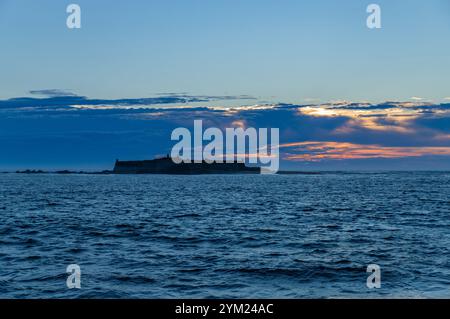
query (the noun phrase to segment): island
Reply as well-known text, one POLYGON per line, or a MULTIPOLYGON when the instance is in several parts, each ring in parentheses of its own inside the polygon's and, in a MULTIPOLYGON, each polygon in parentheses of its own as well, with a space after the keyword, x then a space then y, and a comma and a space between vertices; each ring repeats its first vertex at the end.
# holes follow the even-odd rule
POLYGON ((247 167, 244 162, 224 163, 216 163, 218 162, 208 163, 204 161, 200 163, 191 162, 185 163, 183 162, 178 164, 174 162, 170 156, 168 156, 151 160, 133 161, 122 161, 116 160, 113 172, 115 174, 165 174, 188 175, 215 174, 259 174, 261 169, 258 167, 247 167))

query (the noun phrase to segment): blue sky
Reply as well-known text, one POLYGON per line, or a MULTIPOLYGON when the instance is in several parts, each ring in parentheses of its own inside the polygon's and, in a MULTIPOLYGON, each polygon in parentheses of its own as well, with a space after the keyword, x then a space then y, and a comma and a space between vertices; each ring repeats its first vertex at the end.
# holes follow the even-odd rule
POLYGON ((320 0, 316 1, 186 0, 164 1, 76 1, 82 8, 82 29, 70 30, 65 26, 67 1, 0 0, 0 169, 32 167, 107 168, 115 158, 144 158, 163 153, 170 147, 170 129, 181 123, 187 126, 197 117, 224 125, 240 120, 257 127, 279 125, 284 143, 291 145, 284 153, 285 167, 321 169, 373 168, 450 169, 450 162, 445 148, 450 145, 448 104, 450 100, 449 79, 450 67, 450 2, 446 0, 348 1, 320 0), (366 26, 366 6, 372 2, 380 5, 382 10, 382 30, 369 30, 366 26), (232 122, 224 106, 237 108, 232 122), (352 156, 336 156, 328 151, 330 147, 352 156), (299 158, 299 148, 316 156, 299 158), (384 107, 386 101, 402 103, 388 108, 384 107), (361 149, 374 157, 360 156, 361 149), (350 108, 351 103, 359 103, 357 108, 350 108), (31 100, 14 100, 24 96, 31 100), (287 109, 282 103, 295 105, 287 109))
POLYGON ((378 1, 382 9, 382 30, 369 30, 366 26, 366 6, 372 2, 357 0, 342 1, 328 0, 311 1, 285 0, 279 1, 227 0, 205 1, 200 0, 150 1, 78 1, 82 9, 82 30, 67 30, 65 23, 67 1, 1 0, 0 29, 2 71, 0 75, 2 98, 20 96, 33 89, 66 88, 88 96, 106 98, 139 97, 162 92, 192 92, 196 94, 245 94, 297 103, 305 98, 318 99, 325 101, 338 99, 375 101, 402 100, 415 96, 438 100, 448 96, 446 75, 450 72, 449 53, 450 5, 447 0, 418 1, 414 0, 378 1))

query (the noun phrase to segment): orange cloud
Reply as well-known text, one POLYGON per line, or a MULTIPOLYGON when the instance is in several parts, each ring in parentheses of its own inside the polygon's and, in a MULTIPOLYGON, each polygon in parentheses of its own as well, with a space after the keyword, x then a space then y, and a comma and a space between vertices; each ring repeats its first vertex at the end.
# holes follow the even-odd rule
POLYGON ((391 158, 417 157, 431 155, 450 155, 450 147, 393 147, 370 144, 370 145, 341 142, 318 142, 312 141, 310 142, 304 142, 292 143, 280 145, 280 148, 294 148, 300 154, 290 154, 284 159, 295 161, 319 161, 325 159, 334 159, 338 160, 349 159, 391 158))

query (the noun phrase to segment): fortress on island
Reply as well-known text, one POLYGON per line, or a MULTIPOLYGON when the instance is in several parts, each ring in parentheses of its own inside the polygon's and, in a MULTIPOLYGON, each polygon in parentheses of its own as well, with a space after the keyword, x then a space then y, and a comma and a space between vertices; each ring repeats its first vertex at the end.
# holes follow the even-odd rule
POLYGON ((208 163, 204 161, 197 163, 192 162, 176 164, 170 156, 150 160, 134 161, 122 161, 116 160, 113 172, 115 174, 163 174, 186 175, 211 174, 260 174, 260 167, 247 167, 244 162, 224 163, 208 163))

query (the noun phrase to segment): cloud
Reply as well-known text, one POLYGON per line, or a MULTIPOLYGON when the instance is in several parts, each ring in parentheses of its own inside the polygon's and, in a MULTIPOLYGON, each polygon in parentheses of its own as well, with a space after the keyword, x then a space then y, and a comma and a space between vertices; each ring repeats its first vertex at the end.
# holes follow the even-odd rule
POLYGON ((7 108, 11 109, 16 108, 67 108, 65 107, 109 109, 115 108, 119 109, 136 108, 143 108, 150 107, 154 105, 165 104, 175 104, 198 103, 217 101, 242 100, 251 100, 256 98, 247 95, 231 96, 209 96, 201 95, 195 96, 180 94, 172 94, 164 96, 137 98, 107 99, 94 99, 72 93, 64 90, 52 89, 34 90, 29 93, 33 95, 45 95, 45 98, 23 97, 14 98, 6 100, 0 100, 0 108, 7 108))
POLYGON ((73 97, 78 96, 78 95, 67 90, 55 89, 46 89, 42 90, 33 90, 29 91, 30 94, 35 95, 39 95, 49 97, 73 97))
POLYGON ((373 168, 377 162, 389 168, 392 161, 399 163, 403 160, 414 161, 414 167, 420 167, 421 158, 428 165, 435 165, 439 161, 431 162, 425 158, 433 155, 443 159, 440 167, 450 167, 450 103, 436 104, 418 101, 397 102, 391 101, 377 104, 342 101, 306 105, 282 103, 253 104, 249 96, 236 96, 190 95, 183 93, 165 93, 154 97, 131 99, 94 99, 76 95, 58 96, 62 91, 51 91, 46 98, 29 97, 0 100, 0 146, 3 155, 0 162, 18 163, 26 160, 40 162, 51 161, 56 158, 62 162, 78 161, 107 163, 116 158, 133 159, 143 159, 168 152, 173 144, 170 138, 171 131, 177 127, 192 128, 194 119, 202 119, 205 127, 217 127, 222 129, 232 127, 280 128, 280 150, 284 164, 296 167, 322 165, 333 167, 330 162, 370 161, 373 168), (71 144, 71 151, 65 148, 71 144))
POLYGON ((361 159, 386 158, 401 158, 443 155, 450 156, 450 147, 391 147, 379 145, 373 145, 338 142, 325 142, 309 141, 307 142, 299 142, 280 145, 280 149, 293 148, 295 153, 289 152, 285 158, 286 160, 297 161, 318 161, 328 159, 338 160, 361 159))

